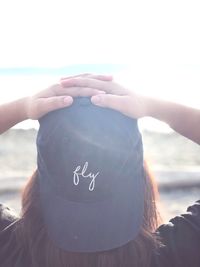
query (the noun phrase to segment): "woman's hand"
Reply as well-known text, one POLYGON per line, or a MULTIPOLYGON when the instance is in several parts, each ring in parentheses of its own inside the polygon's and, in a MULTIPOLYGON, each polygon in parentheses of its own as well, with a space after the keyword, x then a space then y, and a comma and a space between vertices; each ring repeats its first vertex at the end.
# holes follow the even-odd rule
POLYGON ((94 80, 87 77, 83 78, 79 77, 74 79, 64 80, 62 82, 63 86, 67 87, 71 86, 87 88, 92 88, 105 91, 107 94, 92 96, 91 101, 96 105, 103 107, 114 109, 130 117, 138 119, 147 116, 149 116, 164 122, 166 123, 173 129, 180 134, 197 143, 200 144, 200 109, 196 109, 175 103, 152 98, 139 95, 133 92, 122 87, 122 86, 111 81, 104 81, 94 80))
MULTIPOLYGON (((66 81, 70 78, 62 78, 60 82, 60 83, 51 86, 45 90, 42 91, 33 96, 27 98, 25 107, 26 117, 29 119, 38 119, 43 116, 49 112, 57 109, 66 107, 70 106, 73 102, 73 97, 84 96, 92 96, 101 94, 105 93, 102 91, 97 89, 85 88, 81 89, 76 87, 64 88, 62 85, 62 80, 66 81)), ((111 76, 96 75, 84 74, 83 75, 79 75, 72 78, 79 77, 87 77, 91 79, 91 80, 108 81, 112 80, 111 76)))
POLYGON ((133 92, 114 82, 110 81, 95 80, 88 77, 83 78, 79 76, 78 78, 74 78, 66 80, 62 80, 61 82, 64 87, 76 87, 80 88, 80 91, 88 88, 92 88, 95 90, 100 90, 105 92, 107 94, 101 94, 93 95, 91 99, 92 103, 99 106, 114 109, 130 117, 135 118, 140 118, 148 115, 147 109, 148 103, 147 98, 133 92))
MULTIPOLYGON (((73 101, 73 97, 80 96, 92 96, 98 94, 104 93, 97 89, 86 88, 82 90, 78 88, 73 87, 69 88, 65 88, 62 86, 62 78, 60 83, 51 86, 45 90, 41 91, 33 96, 23 98, 6 104, 0 105, 0 134, 4 132, 18 123, 23 121, 27 119, 38 119, 46 114, 51 111, 61 108, 66 107, 71 105, 73 101)), ((113 77, 109 76, 95 75, 84 74, 76 77, 89 77, 91 80, 94 79, 105 81, 111 81, 113 77)), ((63 80, 68 80, 65 77, 63 80)))

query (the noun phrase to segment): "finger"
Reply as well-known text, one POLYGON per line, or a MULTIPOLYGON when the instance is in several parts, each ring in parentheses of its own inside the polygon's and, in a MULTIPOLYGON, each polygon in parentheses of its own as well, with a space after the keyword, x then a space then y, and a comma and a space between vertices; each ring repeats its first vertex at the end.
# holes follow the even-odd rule
POLYGON ((88 78, 81 78, 73 79, 63 80, 61 83, 62 86, 65 87, 87 87, 105 91, 108 90, 109 86, 107 85, 110 83, 103 81, 99 80, 90 78, 86 77, 88 78))
POLYGON ((57 96, 57 91, 58 91, 62 90, 62 86, 58 83, 56 83, 52 85, 44 90, 43 90, 36 94, 37 96, 37 98, 48 98, 52 97, 57 96))
POLYGON ((84 74, 73 76, 68 77, 64 78, 62 78, 60 79, 61 83, 65 83, 65 81, 75 78, 82 78, 86 77, 91 79, 95 79, 105 81, 112 81, 113 79, 114 78, 110 75, 96 75, 87 73, 85 74, 84 74))
POLYGON ((48 113, 49 112, 62 108, 70 106, 73 102, 73 98, 69 96, 62 97, 58 96, 54 97, 47 98, 39 99, 38 100, 38 112, 40 116, 40 117, 48 113))
POLYGON ((102 88, 105 82, 103 81, 97 80, 90 78, 86 77, 88 78, 75 78, 63 80, 61 82, 62 86, 67 87, 92 87, 98 89, 101 87, 102 88))
POLYGON ((58 94, 61 95, 67 95, 73 97, 87 97, 100 94, 105 94, 105 92, 103 91, 91 88, 75 87, 71 87, 67 88, 62 88, 61 90, 57 91, 57 96, 58 94))
POLYGON ((105 93, 104 91, 92 88, 85 87, 87 88, 81 87, 66 87, 66 88, 61 86, 57 86, 53 88, 54 92, 55 95, 60 96, 68 95, 73 97, 82 96, 90 96, 105 93))
POLYGON ((118 95, 124 95, 129 93, 127 89, 125 89, 120 85, 116 83, 107 81, 104 81, 96 79, 92 79, 87 77, 88 78, 83 78, 71 79, 63 81, 62 82, 62 86, 65 87, 87 87, 97 89, 103 91, 107 92, 106 93, 118 95))
POLYGON ((113 79, 112 75, 88 75, 88 79, 89 78, 105 81, 112 81, 113 79))
POLYGON ((70 76, 60 78, 60 80, 64 80, 69 79, 81 77, 85 77, 90 75, 90 73, 84 73, 82 74, 81 74, 70 76))
POLYGON ((128 96, 120 96, 108 94, 104 94, 106 95, 100 95, 92 96, 91 101, 94 104, 98 106, 104 107, 106 108, 110 108, 120 112, 124 114, 129 116, 130 97, 128 96))

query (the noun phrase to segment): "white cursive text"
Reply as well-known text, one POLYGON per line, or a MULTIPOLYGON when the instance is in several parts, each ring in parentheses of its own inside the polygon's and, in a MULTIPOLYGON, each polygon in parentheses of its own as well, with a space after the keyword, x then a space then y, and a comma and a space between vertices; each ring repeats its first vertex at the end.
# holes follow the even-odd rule
POLYGON ((84 166, 83 167, 81 171, 81 167, 80 165, 76 167, 75 171, 72 173, 74 174, 73 179, 74 185, 78 185, 80 180, 80 176, 82 176, 84 178, 90 178, 92 179, 89 185, 89 191, 93 191, 95 187, 95 180, 99 173, 98 171, 96 174, 92 174, 90 171, 90 173, 86 175, 86 173, 88 166, 88 162, 85 162, 84 166))

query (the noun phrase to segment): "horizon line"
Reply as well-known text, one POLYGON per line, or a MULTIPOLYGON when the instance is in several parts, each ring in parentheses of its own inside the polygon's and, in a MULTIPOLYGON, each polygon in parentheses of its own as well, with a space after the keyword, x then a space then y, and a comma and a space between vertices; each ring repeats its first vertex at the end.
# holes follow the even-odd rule
POLYGON ((101 63, 103 64, 75 64, 57 67, 37 66, 39 67, 24 66, 26 67, 6 67, 4 68, 0 67, 0 75, 42 75, 46 74, 51 75, 67 75, 65 74, 72 75, 78 73, 96 72, 101 73, 115 72, 118 71, 123 70, 126 65, 124 64, 105 64, 101 63))

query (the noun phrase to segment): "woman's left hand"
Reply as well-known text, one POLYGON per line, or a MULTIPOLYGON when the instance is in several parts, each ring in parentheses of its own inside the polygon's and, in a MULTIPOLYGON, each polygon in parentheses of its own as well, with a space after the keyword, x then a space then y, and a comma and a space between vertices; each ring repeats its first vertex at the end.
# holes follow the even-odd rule
MULTIPOLYGON (((73 77, 68 77, 70 78, 65 78, 61 79, 60 83, 54 85, 30 97, 26 98, 25 109, 27 119, 31 119, 36 120, 48 113, 54 110, 70 106, 73 102, 73 97, 84 96, 92 96, 104 93, 102 90, 87 88, 83 88, 81 89, 77 87, 64 88, 62 85, 62 80, 66 80, 73 77)), ((99 75, 82 74, 74 77, 87 77, 93 79, 104 81, 111 81, 113 77, 109 76, 99 75)))
MULTIPOLYGON (((62 84, 62 78, 60 83, 54 85, 32 96, 19 99, 15 101, 1 105, 0 106, 0 134, 6 131, 15 125, 27 119, 32 119, 36 120, 40 118, 49 112, 61 108, 67 107, 71 105, 73 101, 73 97, 82 96, 92 96, 103 93, 98 89, 94 89, 86 88, 82 89, 75 87, 64 88, 62 84)), ((95 80, 109 81, 112 80, 112 76, 92 75, 88 74, 79 75, 74 77, 88 77, 95 80)), ((68 78, 64 78, 65 82, 68 78)))

